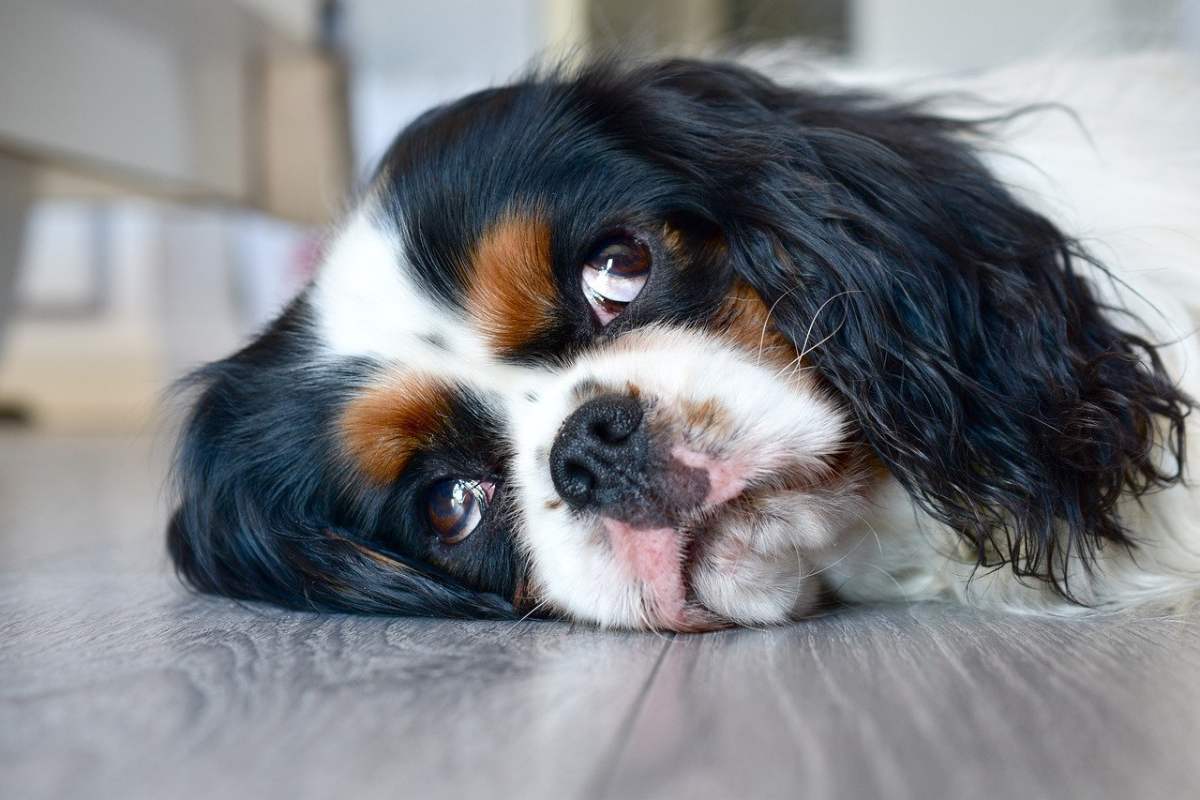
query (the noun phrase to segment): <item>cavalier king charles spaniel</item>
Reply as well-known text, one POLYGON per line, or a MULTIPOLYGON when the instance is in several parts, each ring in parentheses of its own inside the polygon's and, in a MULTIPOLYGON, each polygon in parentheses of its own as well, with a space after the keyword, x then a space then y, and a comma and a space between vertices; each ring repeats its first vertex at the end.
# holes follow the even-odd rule
POLYGON ((609 63, 537 75, 430 110, 401 131, 343 223, 328 238, 317 277, 242 351, 200 370, 176 465, 179 502, 167 538, 179 574, 200 591, 318 611, 512 619, 536 612, 609 626, 687 631, 792 621, 832 598, 846 602, 938 598, 1011 609, 1059 612, 1115 607, 1187 591, 1200 580, 1200 506, 1183 479, 1196 383, 1189 270, 1200 272, 1195 238, 1170 255, 1153 254, 1154 225, 1195 213, 1195 155, 1180 168, 1135 166, 1187 137, 1122 108, 1101 108, 1097 131, 1052 104, 969 116, 952 112, 954 97, 921 101, 865 91, 787 86, 734 63, 675 60, 630 65, 609 63), (1130 242, 1093 238, 1096 225, 1135 228, 1150 225, 1130 242))

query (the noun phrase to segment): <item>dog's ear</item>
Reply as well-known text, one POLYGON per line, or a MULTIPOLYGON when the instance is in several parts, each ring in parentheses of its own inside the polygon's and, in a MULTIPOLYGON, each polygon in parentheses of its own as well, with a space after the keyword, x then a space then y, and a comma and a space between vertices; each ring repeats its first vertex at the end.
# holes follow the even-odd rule
POLYGON ((1101 266, 1050 221, 1019 202, 981 164, 967 141, 984 133, 980 126, 939 117, 916 105, 889 104, 867 95, 789 91, 741 68, 676 62, 644 70, 629 88, 640 107, 628 115, 655 122, 626 135, 696 184, 729 237, 735 268, 773 308, 773 323, 804 350, 804 358, 852 408, 864 439, 919 503, 967 540, 982 565, 1009 564, 1019 574, 1046 578, 1070 598, 1067 578, 1107 543, 1129 547, 1134 539, 1118 519, 1117 500, 1124 492, 1137 495, 1181 479, 1185 417, 1194 403, 1167 376, 1155 345, 1135 333, 1138 322, 1100 304, 1090 279, 1111 279, 1101 266))
POLYGON ((305 610, 474 618, 507 618, 513 614, 511 604, 495 595, 475 592, 430 567, 381 548, 347 527, 345 472, 330 456, 337 451, 331 439, 338 402, 355 383, 354 365, 299 367, 316 359, 305 358, 301 300, 252 345, 228 359, 203 368, 186 382, 199 390, 181 436, 173 475, 179 504, 167 528, 167 548, 180 577, 199 591, 305 610))

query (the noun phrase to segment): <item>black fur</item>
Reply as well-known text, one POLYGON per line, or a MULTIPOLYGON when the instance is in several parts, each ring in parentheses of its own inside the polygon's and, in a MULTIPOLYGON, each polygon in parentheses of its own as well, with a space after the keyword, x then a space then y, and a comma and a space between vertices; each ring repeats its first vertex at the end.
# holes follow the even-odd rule
MULTIPOLYGON (((1193 404, 1168 379, 1153 344, 1118 326, 1079 271, 1092 257, 1049 221, 1021 204, 984 169, 969 144, 987 125, 957 121, 868 95, 786 89, 737 66, 673 60, 634 68, 600 65, 573 76, 549 75, 479 94, 427 114, 399 137, 375 178, 391 218, 404 221, 406 253, 432 294, 449 304, 461 303, 468 276, 460 266, 487 225, 509 207, 537 208, 552 220, 554 260, 561 296, 561 323, 511 358, 560 361, 592 341, 656 319, 720 324, 713 314, 736 274, 754 287, 773 310, 773 323, 798 345, 819 343, 806 357, 852 411, 862 441, 929 512, 962 534, 983 566, 1009 565, 1017 574, 1047 580, 1069 598, 1068 560, 1087 564, 1101 545, 1134 546, 1115 508, 1123 493, 1137 496, 1182 478, 1183 420, 1193 404), (675 269, 655 269, 652 286, 606 331, 598 330, 578 292, 578 265, 587 248, 617 224, 653 228, 667 221, 683 232, 689 251, 675 269), (1176 466, 1157 466, 1164 447, 1176 466)), ((203 392, 187 425, 176 470, 182 503, 169 528, 170 551, 182 575, 201 590, 322 610, 508 617, 521 569, 501 521, 468 559, 432 552, 413 518, 414 499, 433 470, 416 465, 397 486, 371 493, 358 490, 334 454, 333 420, 341 404, 379 365, 355 362, 319 366, 313 358, 306 301, 302 297, 255 344, 197 374, 203 392)), ((482 424, 451 438, 425 461, 454 458, 503 474, 502 438, 482 424)), ((463 418, 485 416, 464 406, 463 418)))

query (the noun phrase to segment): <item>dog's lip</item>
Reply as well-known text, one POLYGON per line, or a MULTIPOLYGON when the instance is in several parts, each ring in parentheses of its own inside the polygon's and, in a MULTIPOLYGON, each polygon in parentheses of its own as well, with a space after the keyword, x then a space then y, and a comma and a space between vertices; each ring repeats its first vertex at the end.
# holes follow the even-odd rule
POLYGON ((747 489, 740 462, 720 458, 676 444, 669 450, 673 463, 691 470, 702 470, 708 478, 708 490, 695 508, 657 520, 625 520, 603 514, 599 517, 615 556, 642 586, 647 602, 648 622, 653 626, 679 632, 692 632, 722 628, 732 624, 697 602, 692 588, 693 548, 698 532, 747 489))
POLYGON ((741 508, 758 496, 786 492, 812 491, 837 479, 837 469, 830 468, 816 469, 799 461, 779 467, 764 478, 761 466, 751 465, 748 459, 718 456, 675 445, 670 452, 674 461, 688 468, 705 470, 710 480, 709 491, 699 505, 672 518, 652 521, 623 520, 601 515, 600 520, 614 546, 614 551, 641 583, 649 601, 647 607, 649 627, 680 632, 700 632, 733 627, 733 621, 707 608, 697 597, 693 588, 698 549, 704 545, 704 539, 730 509, 741 508), (659 571, 651 572, 638 549, 638 538, 654 539, 653 549, 659 571), (663 559, 668 557, 674 561, 670 570, 662 570, 663 559))
POLYGON ((644 621, 648 627, 679 632, 698 632, 731 626, 731 622, 719 616, 698 602, 693 591, 691 553, 694 537, 688 529, 671 526, 639 528, 612 518, 602 517, 602 522, 615 555, 641 584, 643 595, 644 621))
POLYGON ((739 460, 723 458, 677 444, 668 449, 668 458, 660 462, 661 475, 644 497, 651 501, 649 509, 643 504, 631 508, 611 507, 600 510, 599 516, 602 521, 624 524, 637 529, 649 530, 671 527, 683 530, 690 529, 709 520, 724 507, 747 491, 752 485, 743 476, 746 471, 739 460), (688 476, 683 473, 703 473, 704 481, 698 491, 690 491, 688 476))

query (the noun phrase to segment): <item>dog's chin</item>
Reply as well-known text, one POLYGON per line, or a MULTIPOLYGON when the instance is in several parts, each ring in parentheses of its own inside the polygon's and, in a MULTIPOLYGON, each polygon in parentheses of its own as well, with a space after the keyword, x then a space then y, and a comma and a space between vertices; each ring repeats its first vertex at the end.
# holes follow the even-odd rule
POLYGON ((824 550, 848 504, 844 491, 826 491, 824 496, 807 492, 744 493, 720 508, 708 509, 696 520, 670 525, 640 526, 601 516, 601 533, 618 565, 628 577, 629 602, 638 618, 608 623, 685 632, 709 630, 735 625, 749 626, 775 624, 799 617, 813 608, 821 591, 814 557, 824 550))
POLYGON ((569 616, 611 627, 696 631, 729 626, 777 624, 811 610, 819 591, 815 556, 829 548, 860 502, 860 479, 846 464, 846 421, 838 405, 797 371, 784 372, 756 363, 755 355, 708 335, 687 330, 652 328, 630 334, 584 358, 524 401, 537 407, 517 415, 515 474, 523 519, 521 542, 529 556, 532 589, 539 602, 569 616), (637 397, 658 456, 652 462, 669 476, 674 470, 702 476, 704 489, 681 506, 682 492, 665 491, 659 504, 630 514, 568 507, 558 496, 549 475, 548 455, 559 428, 575 409, 597 395, 637 397))

